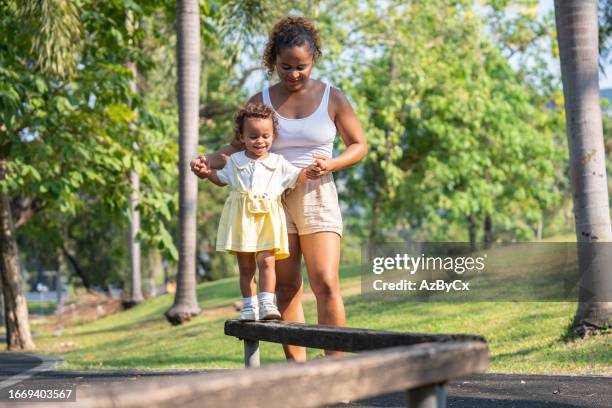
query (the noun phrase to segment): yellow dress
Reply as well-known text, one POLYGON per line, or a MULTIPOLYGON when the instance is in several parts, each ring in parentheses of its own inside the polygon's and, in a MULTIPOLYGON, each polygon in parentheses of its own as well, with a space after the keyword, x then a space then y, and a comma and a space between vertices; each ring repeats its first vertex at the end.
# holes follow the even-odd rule
MULTIPOLYGON (((242 252, 257 252, 265 250, 273 250, 277 260, 289 257, 288 235, 285 215, 278 188, 266 188, 266 194, 256 194, 251 190, 246 189, 238 176, 236 166, 230 158, 227 165, 232 167, 232 171, 236 185, 229 194, 224 206, 219 223, 216 246, 217 250, 231 253, 242 252)), ((279 167, 277 166, 270 177, 268 187, 279 180, 277 176, 279 167)))

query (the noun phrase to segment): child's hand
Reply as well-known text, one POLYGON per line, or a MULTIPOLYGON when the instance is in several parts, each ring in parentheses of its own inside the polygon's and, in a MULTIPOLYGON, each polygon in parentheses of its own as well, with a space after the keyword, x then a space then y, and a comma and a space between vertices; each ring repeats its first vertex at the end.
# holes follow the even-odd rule
POLYGON ((201 156, 194 159, 190 162, 191 171, 198 177, 203 179, 208 178, 211 172, 207 164, 207 160, 206 160, 205 156, 201 156))
POLYGON ((306 176, 310 179, 316 179, 332 171, 333 171, 332 158, 321 155, 315 153, 313 156, 315 159, 311 165, 306 168, 306 176))
POLYGON ((316 165, 314 161, 312 164, 307 167, 303 169, 303 172, 308 179, 316 179, 319 172, 319 168, 316 165))

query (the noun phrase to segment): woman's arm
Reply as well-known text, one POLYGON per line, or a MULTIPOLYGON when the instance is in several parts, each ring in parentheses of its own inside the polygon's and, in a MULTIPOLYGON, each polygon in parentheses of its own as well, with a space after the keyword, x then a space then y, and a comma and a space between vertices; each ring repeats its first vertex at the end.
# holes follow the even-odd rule
POLYGON ((363 159, 367 153, 367 146, 365 136, 355 113, 347 98, 338 90, 332 87, 330 97, 330 101, 335 125, 347 148, 339 156, 332 158, 316 155, 315 156, 316 169, 307 171, 308 178, 317 178, 327 173, 344 169, 350 167, 363 159))

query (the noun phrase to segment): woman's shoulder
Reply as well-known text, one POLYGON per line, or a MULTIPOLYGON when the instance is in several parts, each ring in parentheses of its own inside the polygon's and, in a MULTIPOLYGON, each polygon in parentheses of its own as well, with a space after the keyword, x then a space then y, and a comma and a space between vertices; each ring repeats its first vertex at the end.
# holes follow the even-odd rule
POLYGON ((330 100, 332 103, 341 104, 347 102, 348 102, 348 100, 346 96, 342 91, 341 89, 333 85, 331 85, 330 90, 330 100))
POLYGON ((259 92, 250 97, 249 101, 248 99, 248 103, 258 104, 263 103, 263 92, 259 92))
POLYGON ((336 118, 337 114, 344 112, 348 109, 352 111, 352 107, 346 95, 338 88, 332 85, 330 90, 329 101, 329 109, 330 117, 336 118))

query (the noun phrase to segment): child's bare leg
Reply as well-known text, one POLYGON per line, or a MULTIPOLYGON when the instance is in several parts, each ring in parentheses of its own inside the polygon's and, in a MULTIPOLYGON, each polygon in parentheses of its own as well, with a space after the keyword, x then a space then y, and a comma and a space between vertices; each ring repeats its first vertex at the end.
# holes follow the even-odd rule
POLYGON ((275 262, 274 251, 270 250, 262 251, 257 253, 255 257, 259 271, 259 284, 260 292, 275 293, 276 278, 275 269, 275 262))
POLYGON ((237 253, 240 276, 240 287, 243 298, 243 306, 240 311, 240 320, 245 321, 255 321, 258 317, 258 301, 257 292, 255 284, 255 272, 256 268, 255 255, 254 253, 237 253))
POLYGON ((265 320, 276 319, 280 319, 281 317, 280 313, 274 302, 274 294, 276 282, 275 267, 275 256, 272 250, 258 252, 256 255, 256 259, 259 271, 259 289, 260 287, 259 301, 260 319, 265 320))
POLYGON ((254 253, 238 252, 237 255, 240 277, 240 289, 243 297, 250 297, 258 295, 255 283, 255 277, 256 265, 254 253))

